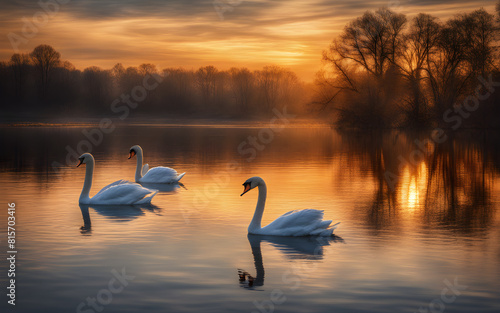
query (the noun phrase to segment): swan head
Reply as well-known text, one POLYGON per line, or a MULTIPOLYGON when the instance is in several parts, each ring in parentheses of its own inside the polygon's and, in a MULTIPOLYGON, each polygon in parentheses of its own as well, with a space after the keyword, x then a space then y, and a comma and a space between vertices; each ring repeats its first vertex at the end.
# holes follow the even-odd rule
POLYGON ((262 184, 264 184, 264 180, 262 178, 258 177, 254 177, 247 179, 243 184, 244 188, 244 192, 239 196, 245 195, 244 194, 258 186, 262 184))
POLYGON ((82 164, 91 163, 89 162, 94 162, 94 157, 89 153, 84 153, 78 158, 79 160, 79 164, 76 166, 78 167, 82 164))
POLYGON ((130 159, 136 155, 140 151, 142 151, 142 149, 139 145, 135 145, 131 147, 129 151, 129 155, 128 159, 130 159))

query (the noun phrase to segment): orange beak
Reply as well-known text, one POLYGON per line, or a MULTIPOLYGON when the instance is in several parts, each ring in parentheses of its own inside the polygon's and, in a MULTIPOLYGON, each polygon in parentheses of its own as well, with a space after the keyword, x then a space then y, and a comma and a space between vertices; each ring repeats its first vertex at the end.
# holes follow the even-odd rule
POLYGON ((239 196, 242 196, 251 189, 250 184, 243 184, 244 186, 244 192, 239 196))
POLYGON ((82 158, 80 159, 79 160, 79 164, 76 166, 79 167, 83 162, 83 158, 82 158))
POLYGON ((128 160, 129 159, 130 159, 137 154, 136 153, 134 150, 131 150, 129 154, 128 160))

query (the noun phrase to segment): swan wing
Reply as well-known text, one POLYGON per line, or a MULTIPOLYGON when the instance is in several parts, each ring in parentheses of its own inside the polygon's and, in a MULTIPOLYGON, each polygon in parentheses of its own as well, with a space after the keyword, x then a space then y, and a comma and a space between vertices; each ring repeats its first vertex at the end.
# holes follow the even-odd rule
POLYGON ((330 228, 331 220, 323 220, 324 214, 322 210, 308 209, 303 210, 295 210, 287 212, 268 225, 261 229, 266 233, 264 234, 286 236, 305 236, 309 235, 332 236, 334 228, 330 228))
POLYGON ((305 209, 303 210, 293 210, 286 213, 282 215, 267 226, 281 227, 280 228, 286 227, 305 226, 309 225, 313 222, 321 222, 323 218, 323 210, 305 209))
POLYGON ((102 188, 94 197, 99 195, 105 192, 110 188, 121 184, 129 184, 132 182, 125 180, 118 180, 102 188))
POLYGON ((149 170, 139 181, 142 183, 170 183, 177 182, 178 180, 178 175, 177 171, 171 168, 159 166, 160 167, 156 167, 149 169, 149 170))
POLYGON ((142 176, 144 176, 149 170, 149 164, 144 164, 144 165, 141 172, 142 176))
POLYGON ((101 204, 105 205, 112 204, 139 204, 150 203, 153 197, 157 192, 157 191, 145 188, 138 184, 129 182, 124 180, 120 180, 106 186, 93 197, 91 199, 91 204, 101 204))

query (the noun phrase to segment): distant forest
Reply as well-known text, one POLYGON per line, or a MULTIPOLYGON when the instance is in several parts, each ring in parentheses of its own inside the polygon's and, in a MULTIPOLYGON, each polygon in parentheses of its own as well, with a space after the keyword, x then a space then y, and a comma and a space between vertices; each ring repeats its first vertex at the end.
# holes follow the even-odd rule
POLYGON ((160 70, 154 64, 142 64, 137 67, 124 67, 120 62, 111 69, 106 70, 93 66, 80 71, 67 61, 63 61, 59 52, 49 45, 39 45, 30 54, 13 54, 9 62, 0 62, 0 76, 1 112, 9 114, 23 112, 35 115, 59 117, 86 117, 107 116, 122 112, 118 100, 122 106, 128 103, 133 116, 163 118, 184 116, 189 117, 257 118, 271 115, 273 107, 280 108, 286 104, 288 110, 297 111, 305 101, 304 85, 292 71, 276 66, 266 66, 261 70, 251 71, 246 68, 232 68, 226 71, 219 70, 213 66, 206 66, 194 71, 180 68, 168 68, 160 70))
POLYGON ((249 119, 270 117, 274 108, 281 109, 286 106, 288 111, 303 117, 315 117, 328 120, 340 128, 443 127, 452 128, 465 127, 498 128, 500 122, 500 79, 498 46, 500 25, 500 1, 495 16, 482 9, 456 15, 444 22, 429 14, 419 14, 409 20, 405 15, 386 8, 370 11, 348 23, 323 54, 323 68, 317 75, 314 84, 304 83, 293 71, 272 64, 259 70, 250 70, 244 67, 220 70, 210 65, 194 70, 175 68, 159 69, 148 63, 126 68, 120 63, 108 70, 93 66, 80 71, 50 46, 42 44, 29 53, 15 54, 8 61, 0 62, 0 113, 4 116, 15 116, 20 112, 36 116, 74 118, 116 115, 119 110, 115 102, 128 102, 136 117, 169 118, 173 117, 234 118, 249 119))

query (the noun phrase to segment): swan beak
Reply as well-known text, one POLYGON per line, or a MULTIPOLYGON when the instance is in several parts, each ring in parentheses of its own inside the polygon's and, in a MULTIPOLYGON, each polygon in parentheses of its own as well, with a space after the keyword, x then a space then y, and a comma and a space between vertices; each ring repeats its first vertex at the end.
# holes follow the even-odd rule
POLYGON ((250 184, 243 184, 244 188, 245 188, 244 191, 240 196, 242 196, 246 193, 251 189, 250 184))
POLYGON ((131 150, 129 155, 128 159, 130 159, 137 154, 136 153, 134 150, 131 150))
POLYGON ((83 158, 80 158, 79 160, 79 164, 76 166, 79 167, 83 162, 83 158))

